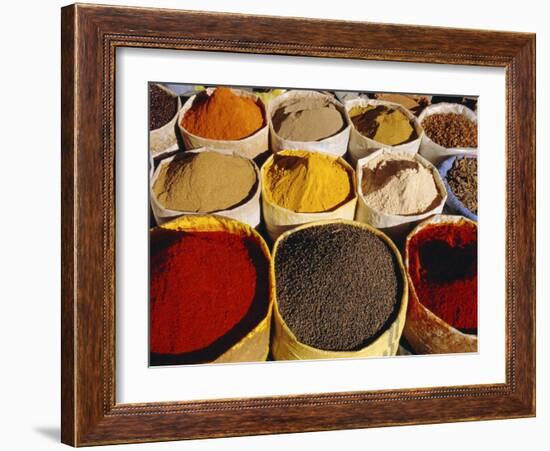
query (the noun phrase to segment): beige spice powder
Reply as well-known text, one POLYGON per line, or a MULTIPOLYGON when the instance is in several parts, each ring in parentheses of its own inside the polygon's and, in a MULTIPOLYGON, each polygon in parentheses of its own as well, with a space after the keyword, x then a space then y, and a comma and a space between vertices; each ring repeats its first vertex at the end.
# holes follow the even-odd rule
POLYGON ((363 169, 361 189, 366 203, 372 208, 385 214, 408 215, 422 214, 434 208, 441 202, 442 198, 434 179, 432 172, 413 158, 402 155, 382 154, 368 162, 363 169))
POLYGON ((346 126, 345 120, 336 106, 327 99, 323 98, 319 98, 303 97, 290 100, 276 110, 272 117, 273 126, 277 134, 284 139, 296 141, 319 141, 334 135, 343 130, 346 126))

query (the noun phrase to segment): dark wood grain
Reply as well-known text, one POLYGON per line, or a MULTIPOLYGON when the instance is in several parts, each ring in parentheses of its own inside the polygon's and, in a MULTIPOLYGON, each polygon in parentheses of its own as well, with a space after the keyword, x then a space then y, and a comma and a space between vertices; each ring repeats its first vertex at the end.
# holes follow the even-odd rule
POLYGON ((61 438, 64 443, 76 443, 74 435, 75 429, 75 392, 76 388, 75 379, 75 337, 74 322, 76 313, 74 305, 76 300, 74 291, 75 285, 74 275, 75 269, 74 251, 75 247, 74 222, 75 168, 74 162, 75 152, 74 138, 75 122, 74 118, 75 112, 74 104, 75 94, 74 88, 75 82, 75 62, 74 53, 75 47, 74 8, 66 8, 62 10, 61 50, 62 94, 61 99, 62 121, 61 140, 62 144, 61 155, 61 213, 62 217, 61 226, 61 254, 63 267, 61 285, 62 306, 61 313, 61 354, 62 358, 61 377, 62 394, 61 403, 61 438))
POLYGON ((535 40, 532 34, 364 23, 84 5, 74 5, 62 9, 62 427, 62 442, 76 446, 100 444, 323 430, 532 416, 535 412, 535 40), (116 48, 124 46, 291 55, 506 67, 507 122, 506 341, 506 380, 505 384, 344 393, 206 401, 122 405, 115 402, 115 212, 114 73, 116 48))

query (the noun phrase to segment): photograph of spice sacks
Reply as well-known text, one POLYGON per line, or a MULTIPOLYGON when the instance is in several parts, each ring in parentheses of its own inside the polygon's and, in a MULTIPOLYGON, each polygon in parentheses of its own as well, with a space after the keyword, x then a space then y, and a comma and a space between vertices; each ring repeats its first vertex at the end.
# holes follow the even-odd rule
POLYGON ((149 366, 370 357, 477 352, 478 307, 477 296, 477 156, 478 150, 477 97, 431 94, 409 94, 214 86, 150 82, 149 87, 149 194, 150 200, 149 267, 149 366))

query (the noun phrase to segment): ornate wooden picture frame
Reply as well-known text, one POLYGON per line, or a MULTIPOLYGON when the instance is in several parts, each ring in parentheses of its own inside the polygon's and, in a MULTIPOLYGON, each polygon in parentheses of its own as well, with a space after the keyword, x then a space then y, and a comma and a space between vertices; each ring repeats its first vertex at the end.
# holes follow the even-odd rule
POLYGON ((460 421, 527 417, 535 415, 535 34, 335 21, 86 5, 73 5, 62 8, 62 377, 62 442, 75 446, 340 429, 460 421), (506 69, 506 379, 502 384, 373 391, 290 396, 133 404, 119 404, 115 398, 115 249, 115 50, 123 47, 306 56, 499 67, 506 69))

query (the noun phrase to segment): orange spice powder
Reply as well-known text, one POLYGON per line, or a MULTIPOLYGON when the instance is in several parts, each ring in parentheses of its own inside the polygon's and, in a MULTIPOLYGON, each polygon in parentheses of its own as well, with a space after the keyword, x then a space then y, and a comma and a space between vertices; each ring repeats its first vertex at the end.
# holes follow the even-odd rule
POLYGON ((237 140, 245 138, 253 134, 264 125, 264 117, 262 109, 254 100, 236 95, 229 88, 221 87, 215 90, 211 96, 202 93, 197 96, 191 108, 187 111, 182 120, 182 126, 191 133, 205 138, 223 140, 237 140))

